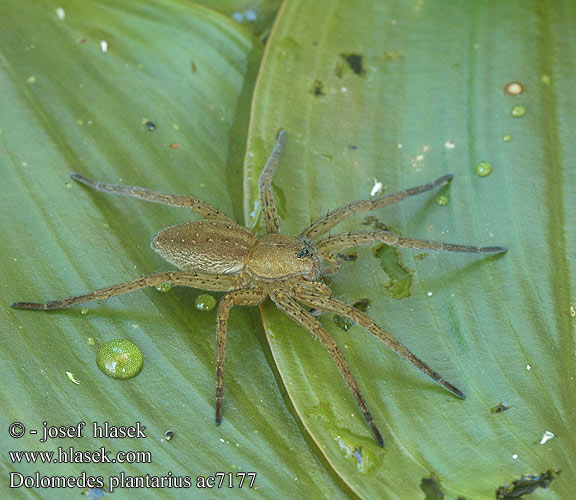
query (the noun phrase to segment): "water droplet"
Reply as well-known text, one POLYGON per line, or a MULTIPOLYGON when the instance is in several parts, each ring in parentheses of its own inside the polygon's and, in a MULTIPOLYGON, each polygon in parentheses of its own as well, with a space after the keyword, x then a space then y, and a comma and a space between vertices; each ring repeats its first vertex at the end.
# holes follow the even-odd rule
POLYGON ((36 78, 35 76, 31 76, 29 77, 28 77, 26 81, 27 81, 27 83, 31 84, 36 82, 36 78))
POLYGON ((505 142, 510 142, 512 138, 513 137, 509 134, 505 134, 502 136, 502 140, 505 142))
POLYGON ((170 291, 172 287, 172 284, 167 282, 166 282, 156 285, 155 288, 156 290, 164 293, 170 291))
POLYGON ((355 325, 354 321, 348 318, 338 315, 334 315, 333 320, 336 325, 337 326, 345 331, 349 330, 351 327, 355 325))
POLYGON ((216 305, 216 299, 209 294, 201 294, 196 298, 195 303, 195 307, 199 310, 205 311, 209 311, 213 309, 216 305))
POLYGON ((492 166, 489 162, 485 161, 480 161, 476 166, 476 174, 482 177, 488 176, 492 171, 492 166))
POLYGON ((114 339, 103 344, 100 348, 97 355, 97 364, 101 371, 112 378, 125 379, 131 378, 135 376, 141 371, 143 364, 143 355, 136 345, 129 341, 121 339, 114 339))
POLYGON ((526 111, 524 106, 520 105, 516 105, 511 108, 511 115, 514 117, 520 117, 524 116, 525 112, 526 111))
POLYGON ((80 309, 80 313, 83 315, 85 315, 89 314, 90 310, 88 307, 83 307, 80 309))
POLYGON ((440 206, 446 206, 450 201, 450 197, 446 195, 438 195, 436 199, 436 204, 440 206))
POLYGON ((169 441, 174 437, 174 431, 172 430, 167 430, 164 434, 166 440, 169 441))
POLYGON ((512 82, 508 84, 507 84, 505 88, 505 92, 508 94, 513 95, 517 95, 521 94, 524 90, 524 88, 522 84, 518 82, 512 82))

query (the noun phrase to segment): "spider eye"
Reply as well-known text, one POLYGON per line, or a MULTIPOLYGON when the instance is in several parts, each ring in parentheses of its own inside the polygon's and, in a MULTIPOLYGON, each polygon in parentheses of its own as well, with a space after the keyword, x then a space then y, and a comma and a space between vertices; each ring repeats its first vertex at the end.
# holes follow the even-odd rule
POLYGON ((300 250, 297 254, 297 258, 310 257, 310 259, 313 255, 313 252, 309 249, 306 246, 304 249, 300 250))

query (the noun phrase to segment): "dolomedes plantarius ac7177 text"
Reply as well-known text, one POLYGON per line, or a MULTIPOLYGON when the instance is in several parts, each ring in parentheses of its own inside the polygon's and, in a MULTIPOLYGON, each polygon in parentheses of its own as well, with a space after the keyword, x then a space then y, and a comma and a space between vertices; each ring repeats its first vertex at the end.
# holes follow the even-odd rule
POLYGON ((507 250, 502 247, 476 247, 403 237, 388 231, 366 231, 322 237, 333 227, 357 212, 366 212, 430 190, 449 181, 452 176, 446 175, 431 183, 371 199, 357 201, 331 211, 314 221, 296 237, 280 233, 277 213, 271 182, 284 147, 286 131, 278 132, 276 144, 260 176, 259 189, 266 234, 257 236, 207 203, 195 198, 162 193, 143 188, 95 182, 74 172, 72 178, 100 191, 125 195, 147 201, 178 207, 189 207, 204 220, 185 222, 163 229, 154 236, 151 245, 156 252, 180 270, 157 273, 81 295, 44 303, 16 302, 12 307, 26 309, 50 310, 130 292, 145 287, 167 283, 207 290, 227 292, 221 300, 217 312, 216 366, 216 424, 221 423, 227 326, 230 307, 257 305, 269 296, 278 308, 316 337, 327 350, 354 396, 365 420, 379 444, 383 446, 383 440, 353 375, 333 338, 308 308, 336 313, 353 320, 448 390, 462 399, 464 394, 427 365, 362 312, 332 297, 331 289, 320 280, 323 276, 337 272, 341 263, 335 251, 355 246, 379 242, 398 247, 469 253, 499 253, 507 250))

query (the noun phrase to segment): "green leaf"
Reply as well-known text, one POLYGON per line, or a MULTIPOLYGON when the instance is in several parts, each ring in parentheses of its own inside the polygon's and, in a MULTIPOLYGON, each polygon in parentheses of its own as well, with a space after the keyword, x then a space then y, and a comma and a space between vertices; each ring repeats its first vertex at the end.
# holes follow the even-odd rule
MULTIPOLYGON (((386 441, 386 449, 379 449, 329 356, 313 338, 268 305, 263 312, 274 359, 287 392, 305 428, 336 473, 362 498, 423 498, 420 481, 434 473, 449 498, 494 499, 497 488, 526 474, 562 470, 547 490, 537 489, 534 498, 570 498, 572 489, 575 449, 574 333, 575 275, 571 259, 575 247, 573 146, 576 43, 570 25, 572 2, 394 2, 293 1, 285 3, 272 34, 256 87, 248 145, 246 183, 250 195, 245 204, 246 220, 258 228, 257 178, 279 128, 287 130, 287 147, 274 182, 277 195, 283 199, 281 230, 294 235, 329 209, 369 196, 376 181, 383 182, 387 193, 428 182, 450 172, 455 176, 450 185, 373 213, 381 222, 407 236, 484 246, 505 245, 510 252, 494 257, 441 253, 424 257, 401 249, 402 263, 414 273, 412 296, 398 301, 384 288, 389 279, 369 248, 357 249, 358 261, 347 263, 331 283, 334 294, 350 303, 369 297, 371 317, 467 394, 467 400, 457 400, 356 325, 345 332, 334 325, 330 314, 321 318, 344 352, 386 441), (482 178, 475 171, 480 161, 492 163, 492 174, 482 178), (506 94, 505 87, 516 80, 525 88, 521 95, 506 94), (512 407, 503 413, 490 413, 501 400, 512 407), (511 116, 513 105, 525 106, 524 117, 511 116), (449 195, 451 202, 434 203, 438 194, 449 195), (540 445, 546 430, 558 436, 540 445)), ((331 232, 364 229, 361 214, 331 232)))
MULTIPOLYGON (((0 5, 0 171, 2 175, 2 335, 0 339, 2 488, 5 497, 77 498, 76 490, 7 488, 9 472, 50 476, 146 476, 191 476, 192 489, 118 489, 122 498, 194 498, 196 477, 222 472, 258 472, 254 490, 241 492, 257 498, 424 498, 423 479, 434 477, 448 498, 490 499, 501 485, 515 493, 536 488, 533 498, 571 498, 575 451, 574 340, 574 229, 573 93, 576 53, 571 2, 474 2, 286 1, 270 37, 267 55, 260 68, 261 40, 267 36, 277 1, 206 2, 206 6, 174 0, 150 0, 146 2, 21 0, 0 5), (368 297, 371 317, 468 394, 464 402, 451 396, 356 325, 343 332, 328 314, 320 318, 341 346, 387 442, 379 449, 325 350, 268 303, 263 308, 270 350, 256 314, 234 309, 230 320, 224 420, 220 428, 213 425, 215 311, 197 311, 192 304, 202 291, 175 288, 167 293, 144 290, 81 307, 47 313, 9 309, 10 302, 56 299, 171 268, 147 247, 154 232, 193 216, 180 210, 94 192, 68 179, 72 170, 102 181, 131 184, 199 197, 253 227, 258 225, 257 180, 279 127, 288 130, 287 148, 274 182, 283 232, 295 234, 326 210, 368 196, 378 180, 388 193, 454 173, 451 185, 373 213, 381 223, 410 236, 481 245, 507 245, 510 252, 497 258, 447 254, 387 253, 386 265, 365 247, 330 282, 336 296, 350 303, 368 297), (13 464, 7 450, 57 450, 58 446, 84 451, 151 451, 152 463, 110 464, 13 464), (131 380, 108 379, 95 365, 98 346, 115 337, 133 341, 145 355, 143 372, 131 380), (42 432, 43 422, 60 427, 87 422, 84 437, 38 441, 39 435, 13 439, 6 430, 13 421, 42 432), (91 436, 91 422, 146 426, 147 439, 104 439, 91 436), (394 299, 383 267, 413 273, 410 297, 394 299), (256 9, 258 21, 238 24, 231 15, 256 9), (505 86, 516 80, 525 87, 522 95, 506 95, 505 86), (480 160, 493 164, 492 174, 482 178, 475 173, 480 160), (525 106, 522 118, 510 114, 514 105, 525 106), (451 199, 445 206, 435 202, 438 193, 451 199), (557 436, 540 445, 546 430, 557 436), (501 401, 511 408, 490 413, 501 401)), ((360 214, 332 231, 371 229, 360 214)), ((199 492, 209 497, 237 497, 236 487, 199 492)))
MULTIPOLYGON (((12 301, 43 301, 73 295, 171 268, 148 247, 155 231, 192 217, 191 212, 94 192, 68 178, 74 170, 97 180, 146 186, 155 189, 201 197, 232 216, 241 217, 241 171, 251 95, 262 51, 261 43, 230 18, 190 2, 168 1, 130 2, 125 1, 11 1, 0 6, 0 84, 2 91, 0 158, 2 177, 2 334, 0 342, 2 481, 3 498, 78 498, 79 491, 41 488, 8 490, 9 472, 50 476, 110 476, 191 476, 192 488, 117 489, 122 498, 191 498, 196 490, 196 477, 222 472, 258 472, 251 496, 262 498, 297 495, 303 488, 312 491, 319 485, 334 499, 346 496, 308 446, 283 401, 262 348, 262 329, 245 310, 231 315, 224 422, 214 426, 214 377, 215 313, 195 310, 194 300, 202 291, 176 288, 165 294, 150 288, 87 306, 85 315, 81 306, 49 313, 9 309, 12 301), (60 446, 86 452, 100 449, 151 452, 151 462, 119 464, 11 463, 8 450, 56 450, 60 446), (144 354, 144 370, 133 379, 121 381, 106 377, 95 364, 99 344, 117 338, 133 341, 144 354), (128 427, 138 421, 146 428, 146 439, 92 438, 92 422, 128 427), (71 426, 83 421, 87 424, 83 437, 40 441, 44 420, 50 426, 71 426), (41 433, 17 439, 8 436, 8 426, 15 421, 41 433), (175 434, 169 442, 163 434, 170 429, 175 434)), ((218 488, 218 497, 236 497, 238 488, 218 488)))

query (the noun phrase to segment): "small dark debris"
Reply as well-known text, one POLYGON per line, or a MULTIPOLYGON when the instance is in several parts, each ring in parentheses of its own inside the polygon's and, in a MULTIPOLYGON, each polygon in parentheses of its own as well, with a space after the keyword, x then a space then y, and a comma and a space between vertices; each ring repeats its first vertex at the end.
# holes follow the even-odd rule
POLYGON ((361 311, 361 312, 365 312, 369 309, 371 305, 371 301, 367 298, 363 298, 353 304, 353 307, 361 311))
POLYGON ((170 441, 174 436, 174 431, 172 430, 167 430, 164 434, 165 439, 168 441, 170 441))
POLYGON ((315 80, 310 89, 310 93, 314 95, 315 96, 320 97, 325 95, 324 88, 324 84, 319 80, 315 80))
POLYGON ((172 143, 169 145, 170 149, 178 149, 180 146, 180 144, 178 143, 172 143))
POLYGON ((197 71, 197 67, 195 63, 193 62, 195 61, 191 61, 191 71, 194 75, 197 71))
POLYGON ((358 146, 351 144, 352 145, 348 145, 348 149, 353 150, 358 150, 358 146))
POLYGON ((156 125, 151 121, 146 121, 144 125, 145 125, 146 129, 150 131, 154 131, 156 129, 156 125))
POLYGON ((440 481, 434 473, 431 473, 429 477, 425 477, 421 479, 420 487, 425 494, 425 500, 441 500, 445 498, 445 493, 442 489, 440 481))
POLYGON ((353 72, 355 75, 361 76, 365 74, 365 71, 363 67, 363 56, 361 55, 352 53, 350 54, 341 53, 340 55, 345 61, 353 72))
POLYGON ((556 478, 561 472, 550 469, 549 470, 539 475, 531 474, 525 474, 519 479, 512 482, 512 484, 506 484, 500 487, 496 492, 496 500, 508 500, 518 498, 524 495, 529 494, 538 488, 548 488, 552 480, 556 478))
POLYGON ((512 407, 503 402, 501 402, 499 403, 493 407, 492 407, 490 411, 492 414, 499 413, 509 410, 512 407))
POLYGON ((424 260, 428 258, 429 257, 429 253, 427 252, 422 252, 424 253, 419 253, 415 255, 414 254, 414 259, 417 260, 424 260))

